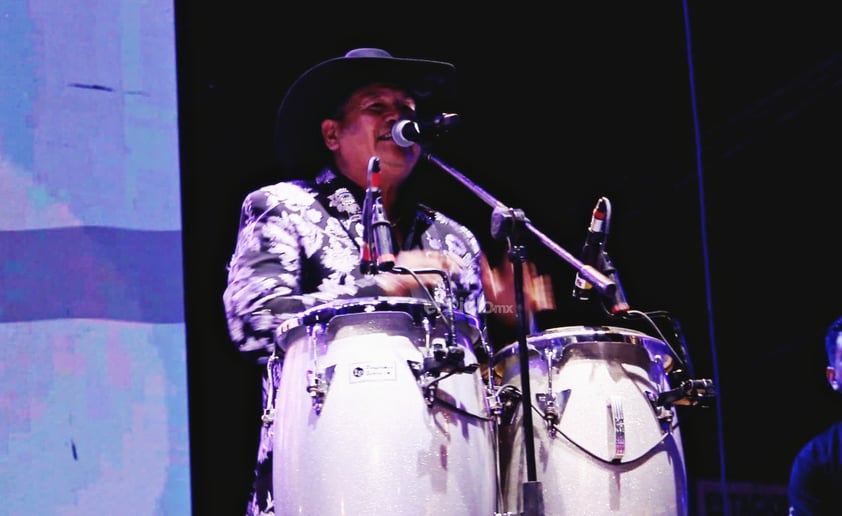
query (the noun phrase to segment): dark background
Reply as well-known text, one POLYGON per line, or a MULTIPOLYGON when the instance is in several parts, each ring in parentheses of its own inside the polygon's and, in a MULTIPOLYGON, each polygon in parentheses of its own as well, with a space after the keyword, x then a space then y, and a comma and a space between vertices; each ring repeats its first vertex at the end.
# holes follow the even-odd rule
MULTIPOLYGON (((719 394, 713 407, 679 411, 692 497, 700 481, 786 486, 791 458, 807 438, 840 416, 840 404, 824 379, 823 335, 828 324, 842 313, 836 249, 840 124, 839 84, 842 79, 842 41, 833 10, 792 4, 699 2, 540 7, 516 4, 476 10, 417 3, 417 13, 393 4, 356 3, 355 9, 338 11, 332 6, 257 5, 176 2, 193 489, 195 514, 241 514, 249 488, 261 415, 258 368, 242 360, 228 338, 221 301, 227 262, 234 245, 241 201, 249 190, 281 179, 273 163, 272 135, 275 111, 291 81, 308 67, 362 45, 384 48, 396 55, 454 62, 460 77, 458 101, 451 110, 462 115, 462 125, 433 149, 436 155, 507 206, 523 209, 535 227, 573 255, 579 254, 594 204, 601 195, 610 198, 613 211, 608 249, 632 309, 669 312, 681 325, 696 377, 714 379, 719 394)), ((453 177, 427 163, 425 190, 429 203, 469 225, 491 251, 504 249, 490 236, 490 208, 453 177)), ((541 329, 591 323, 595 313, 569 295, 576 269, 531 238, 526 244, 528 256, 553 278, 558 309, 540 316, 541 329)))

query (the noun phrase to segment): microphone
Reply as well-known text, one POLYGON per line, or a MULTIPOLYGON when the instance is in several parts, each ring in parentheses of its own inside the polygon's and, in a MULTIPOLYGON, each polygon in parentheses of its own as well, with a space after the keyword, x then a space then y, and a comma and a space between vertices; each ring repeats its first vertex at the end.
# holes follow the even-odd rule
POLYGON ((428 121, 417 121, 405 119, 399 121, 393 125, 391 133, 393 141, 398 145, 402 147, 408 147, 416 143, 421 144, 427 143, 444 134, 451 128, 456 126, 460 120, 460 115, 453 113, 440 113, 428 121))
MULTIPOLYGON (((605 197, 600 197, 593 210, 586 240, 582 250, 580 260, 584 266, 599 268, 601 264, 603 251, 607 237, 610 212, 610 201, 605 197)), ((584 278, 577 272, 572 293, 573 297, 579 300, 589 300, 593 291, 593 285, 584 278)))
POLYGON ((391 270, 395 264, 396 258, 393 252, 393 245, 390 222, 386 217, 384 208, 382 204, 382 199, 378 190, 374 200, 371 218, 371 226, 372 246, 374 251, 375 262, 378 270, 383 271, 391 270))
POLYGON ((655 401, 656 405, 666 406, 677 405, 710 407, 712 399, 716 398, 717 394, 716 389, 711 379, 686 379, 680 383, 679 387, 659 393, 655 401))
POLYGON ((380 186, 380 177, 379 158, 374 156, 370 158, 367 173, 368 180, 363 209, 363 244, 361 248, 361 259, 360 266, 363 273, 372 274, 382 271, 390 270, 394 266, 396 258, 394 254, 391 230, 391 225, 385 214, 380 186))
POLYGON ((379 188, 379 158, 372 156, 369 161, 367 172, 367 186, 364 199, 362 211, 362 220, 363 228, 360 263, 360 269, 363 274, 372 274, 376 272, 375 251, 373 244, 372 230, 373 206, 375 197, 379 188))

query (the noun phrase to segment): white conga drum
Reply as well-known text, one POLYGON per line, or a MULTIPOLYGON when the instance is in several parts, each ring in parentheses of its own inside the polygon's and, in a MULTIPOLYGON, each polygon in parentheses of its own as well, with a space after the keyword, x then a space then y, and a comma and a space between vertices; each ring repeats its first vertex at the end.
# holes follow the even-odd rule
MULTIPOLYGON (((667 375, 675 357, 665 342, 634 330, 612 327, 573 326, 553 329, 527 337, 528 371, 531 402, 536 482, 540 483, 545 515, 686 515, 688 511, 686 471, 676 409, 656 404, 658 394, 670 389, 667 375)), ((500 427, 502 495, 507 514, 523 514, 524 483, 529 482, 524 438, 523 405, 520 399, 508 423, 500 427)), ((503 385, 515 388, 512 392, 520 393, 523 379, 518 342, 495 352, 492 364, 503 385)))
POLYGON ((486 401, 486 391, 473 349, 480 339, 478 320, 461 312, 439 314, 431 304, 420 299, 386 297, 329 303, 309 310, 278 332, 276 341, 284 359, 276 395, 274 435, 273 482, 276 514, 329 515, 493 515, 498 501, 495 436, 486 401))

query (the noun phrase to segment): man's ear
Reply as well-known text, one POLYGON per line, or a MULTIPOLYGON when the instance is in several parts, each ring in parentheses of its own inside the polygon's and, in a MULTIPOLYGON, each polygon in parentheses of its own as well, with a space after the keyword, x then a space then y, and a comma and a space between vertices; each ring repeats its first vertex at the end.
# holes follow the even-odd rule
POLYGON ((332 151, 338 149, 338 122, 330 119, 322 120, 321 129, 321 133, 326 146, 332 151))
POLYGON ((836 373, 835 368, 828 366, 826 369, 826 375, 827 379, 833 390, 839 391, 839 384, 836 378, 836 373))

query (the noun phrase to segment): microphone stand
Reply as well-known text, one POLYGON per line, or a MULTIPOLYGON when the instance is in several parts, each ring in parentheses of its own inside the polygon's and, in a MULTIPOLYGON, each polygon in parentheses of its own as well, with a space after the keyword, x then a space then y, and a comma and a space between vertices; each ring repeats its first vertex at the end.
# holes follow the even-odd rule
POLYGON ((533 234, 546 246, 574 267, 598 291, 607 296, 613 295, 617 287, 615 283, 593 267, 584 264, 569 252, 536 229, 521 210, 509 208, 440 159, 427 151, 424 157, 459 181, 492 208, 491 233, 496 240, 507 236, 511 242, 509 256, 514 266, 514 278, 517 315, 518 352, 521 375, 522 405, 524 438, 527 473, 527 480, 523 486, 523 516, 544 516, 543 493, 541 483, 537 481, 534 444, 534 432, 532 418, 527 335, 529 325, 525 310, 523 269, 526 253, 522 240, 524 228, 533 234))

